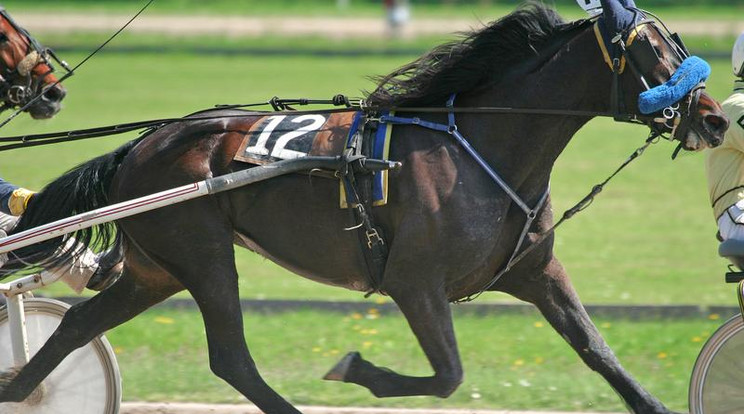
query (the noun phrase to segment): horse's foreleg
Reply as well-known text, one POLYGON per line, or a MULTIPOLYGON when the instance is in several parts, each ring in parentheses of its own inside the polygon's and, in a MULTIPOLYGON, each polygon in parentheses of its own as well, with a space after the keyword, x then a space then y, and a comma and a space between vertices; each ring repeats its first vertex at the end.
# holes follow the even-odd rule
POLYGON ((404 288, 387 288, 388 292, 401 309, 435 372, 433 377, 414 377, 401 375, 387 369, 378 367, 365 360, 357 353, 350 353, 326 375, 325 379, 355 383, 367 387, 376 397, 385 397, 423 395, 431 395, 444 398, 450 395, 462 383, 463 373, 453 328, 450 307, 443 290, 431 291, 415 286, 408 286, 404 288))
POLYGON ((582 305, 561 264, 554 257, 542 276, 537 279, 519 278, 519 286, 515 291, 507 288, 506 291, 535 304, 544 316, 554 328, 571 346, 591 369, 602 375, 621 397, 631 412, 639 414, 665 414, 672 413, 661 402, 645 390, 623 367, 596 328, 582 305))

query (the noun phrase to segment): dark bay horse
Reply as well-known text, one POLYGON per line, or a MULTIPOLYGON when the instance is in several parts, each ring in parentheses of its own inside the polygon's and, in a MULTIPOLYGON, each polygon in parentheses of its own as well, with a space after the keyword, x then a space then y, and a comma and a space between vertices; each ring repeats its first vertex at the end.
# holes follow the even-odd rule
POLYGON ((2 103, 0 111, 12 108, 21 107, 31 103, 25 110, 35 119, 42 119, 51 118, 61 110, 61 102, 66 95, 66 89, 57 82, 51 60, 56 58, 51 50, 42 46, 30 33, 17 24, 7 12, 0 5, 0 99, 2 103))
MULTIPOLYGON (((604 377, 634 413, 650 414, 671 412, 624 370, 585 312, 560 262, 554 255, 550 236, 494 283, 519 243, 526 249, 554 223, 549 199, 543 204, 553 164, 573 135, 596 114, 623 113, 653 129, 675 128, 674 135, 686 151, 719 145, 728 123, 717 102, 697 87, 683 94, 677 116, 669 126, 660 111, 641 115, 637 101, 645 82, 653 86, 665 84, 682 63, 679 42, 653 23, 634 27, 635 42, 644 50, 626 54, 628 69, 619 73, 620 60, 606 59, 594 30, 596 19, 565 24, 551 8, 532 3, 458 41, 443 46, 380 80, 380 87, 369 96, 369 105, 440 108, 456 92, 455 108, 502 107, 544 109, 545 113, 474 114, 466 111, 449 114, 398 110, 397 115, 451 126, 440 132, 415 125, 394 126, 389 158, 403 164, 389 179, 389 204, 371 210, 377 225, 383 230, 389 251, 379 290, 391 296, 405 316, 434 370, 431 376, 413 377, 375 366, 356 353, 349 353, 325 378, 360 384, 379 397, 422 395, 448 397, 462 381, 463 375, 449 304, 484 289, 503 291, 535 305, 591 369, 604 377), (540 206, 524 240, 520 237, 527 217, 517 203, 454 138, 453 118, 458 130, 527 206, 540 206), (561 115, 546 111, 560 109, 580 111, 561 115)), ((352 225, 348 211, 338 209, 338 180, 309 179, 305 174, 293 174, 134 216, 115 223, 125 256, 124 275, 108 289, 69 310, 58 329, 36 356, 18 372, 6 372, 0 384, 0 401, 20 401, 26 398, 67 354, 99 334, 129 320, 151 306, 186 288, 195 299, 204 318, 211 370, 267 413, 295 413, 299 412, 264 382, 257 370, 244 338, 233 247, 234 243, 254 251, 303 276, 319 282, 364 292, 372 289, 357 234, 343 229, 352 225)), ((77 167, 47 186, 32 202, 14 233, 79 212, 251 167, 232 159, 248 130, 267 113, 215 109, 195 116, 215 119, 187 120, 162 126, 112 152, 77 167)), ((41 254, 51 255, 62 241, 49 243, 41 254)), ((92 244, 93 233, 85 231, 75 237, 92 244)))

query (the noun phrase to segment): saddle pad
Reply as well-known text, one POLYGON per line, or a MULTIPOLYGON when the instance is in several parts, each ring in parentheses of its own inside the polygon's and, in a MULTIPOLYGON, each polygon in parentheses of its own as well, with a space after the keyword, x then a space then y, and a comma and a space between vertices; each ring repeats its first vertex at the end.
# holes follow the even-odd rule
POLYGON ((342 112, 340 113, 314 114, 287 114, 267 115, 253 124, 240 145, 234 159, 254 164, 266 164, 280 160, 297 158, 310 155, 315 156, 339 156, 343 154, 355 114, 354 112, 342 112))
MULTIPOLYGON (((357 131, 365 116, 360 112, 340 112, 321 114, 268 114, 253 124, 247 133, 233 158, 238 161, 262 165, 285 159, 292 159, 307 156, 341 156, 357 131)), ((391 126, 382 123, 377 131, 371 135, 372 143, 372 154, 364 154, 372 158, 387 159, 391 126)), ((374 173, 373 186, 373 206, 384 205, 387 201, 387 170, 374 173)), ((341 208, 346 207, 346 196, 341 185, 341 208)))

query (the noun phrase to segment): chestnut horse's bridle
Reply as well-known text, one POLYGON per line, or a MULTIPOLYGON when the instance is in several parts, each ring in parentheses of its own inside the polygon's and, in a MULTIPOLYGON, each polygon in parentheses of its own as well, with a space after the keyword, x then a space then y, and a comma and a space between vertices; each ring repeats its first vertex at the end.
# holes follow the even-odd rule
POLYGON ((10 26, 26 39, 27 43, 26 56, 15 68, 5 68, 0 73, 0 98, 4 104, 0 108, 0 112, 17 107, 22 107, 28 104, 38 96, 46 92, 45 88, 41 87, 44 78, 55 71, 52 61, 57 63, 66 70, 68 74, 72 72, 67 63, 57 57, 53 50, 43 46, 25 29, 16 23, 4 8, 0 8, 0 16, 6 20, 10 26), (36 77, 32 76, 33 70, 40 64, 45 64, 50 68, 47 72, 36 77))

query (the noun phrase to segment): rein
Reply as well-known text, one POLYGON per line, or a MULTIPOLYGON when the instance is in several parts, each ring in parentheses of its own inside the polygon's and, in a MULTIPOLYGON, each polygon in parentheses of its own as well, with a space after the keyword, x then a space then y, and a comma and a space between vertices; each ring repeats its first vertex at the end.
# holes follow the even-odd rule
MULTIPOLYGON (((592 111, 502 107, 391 107, 369 106, 361 99, 351 100, 342 95, 336 95, 332 100, 282 99, 273 98, 269 101, 248 104, 218 105, 214 109, 237 109, 271 105, 274 109, 273 114, 322 114, 353 111, 376 112, 386 111, 428 113, 495 114, 508 114, 615 118, 619 115, 609 112, 598 112, 592 111), (292 109, 291 105, 317 105, 346 106, 342 108, 300 111, 292 109)), ((264 114, 269 111, 248 111, 243 114, 202 116, 154 119, 83 129, 46 133, 0 137, 0 143, 16 143, 0 145, 0 152, 14 149, 116 135, 137 130, 158 128, 170 124, 185 122, 194 122, 224 118, 239 118, 264 114)), ((620 115, 625 122, 644 124, 635 114, 620 115)))

